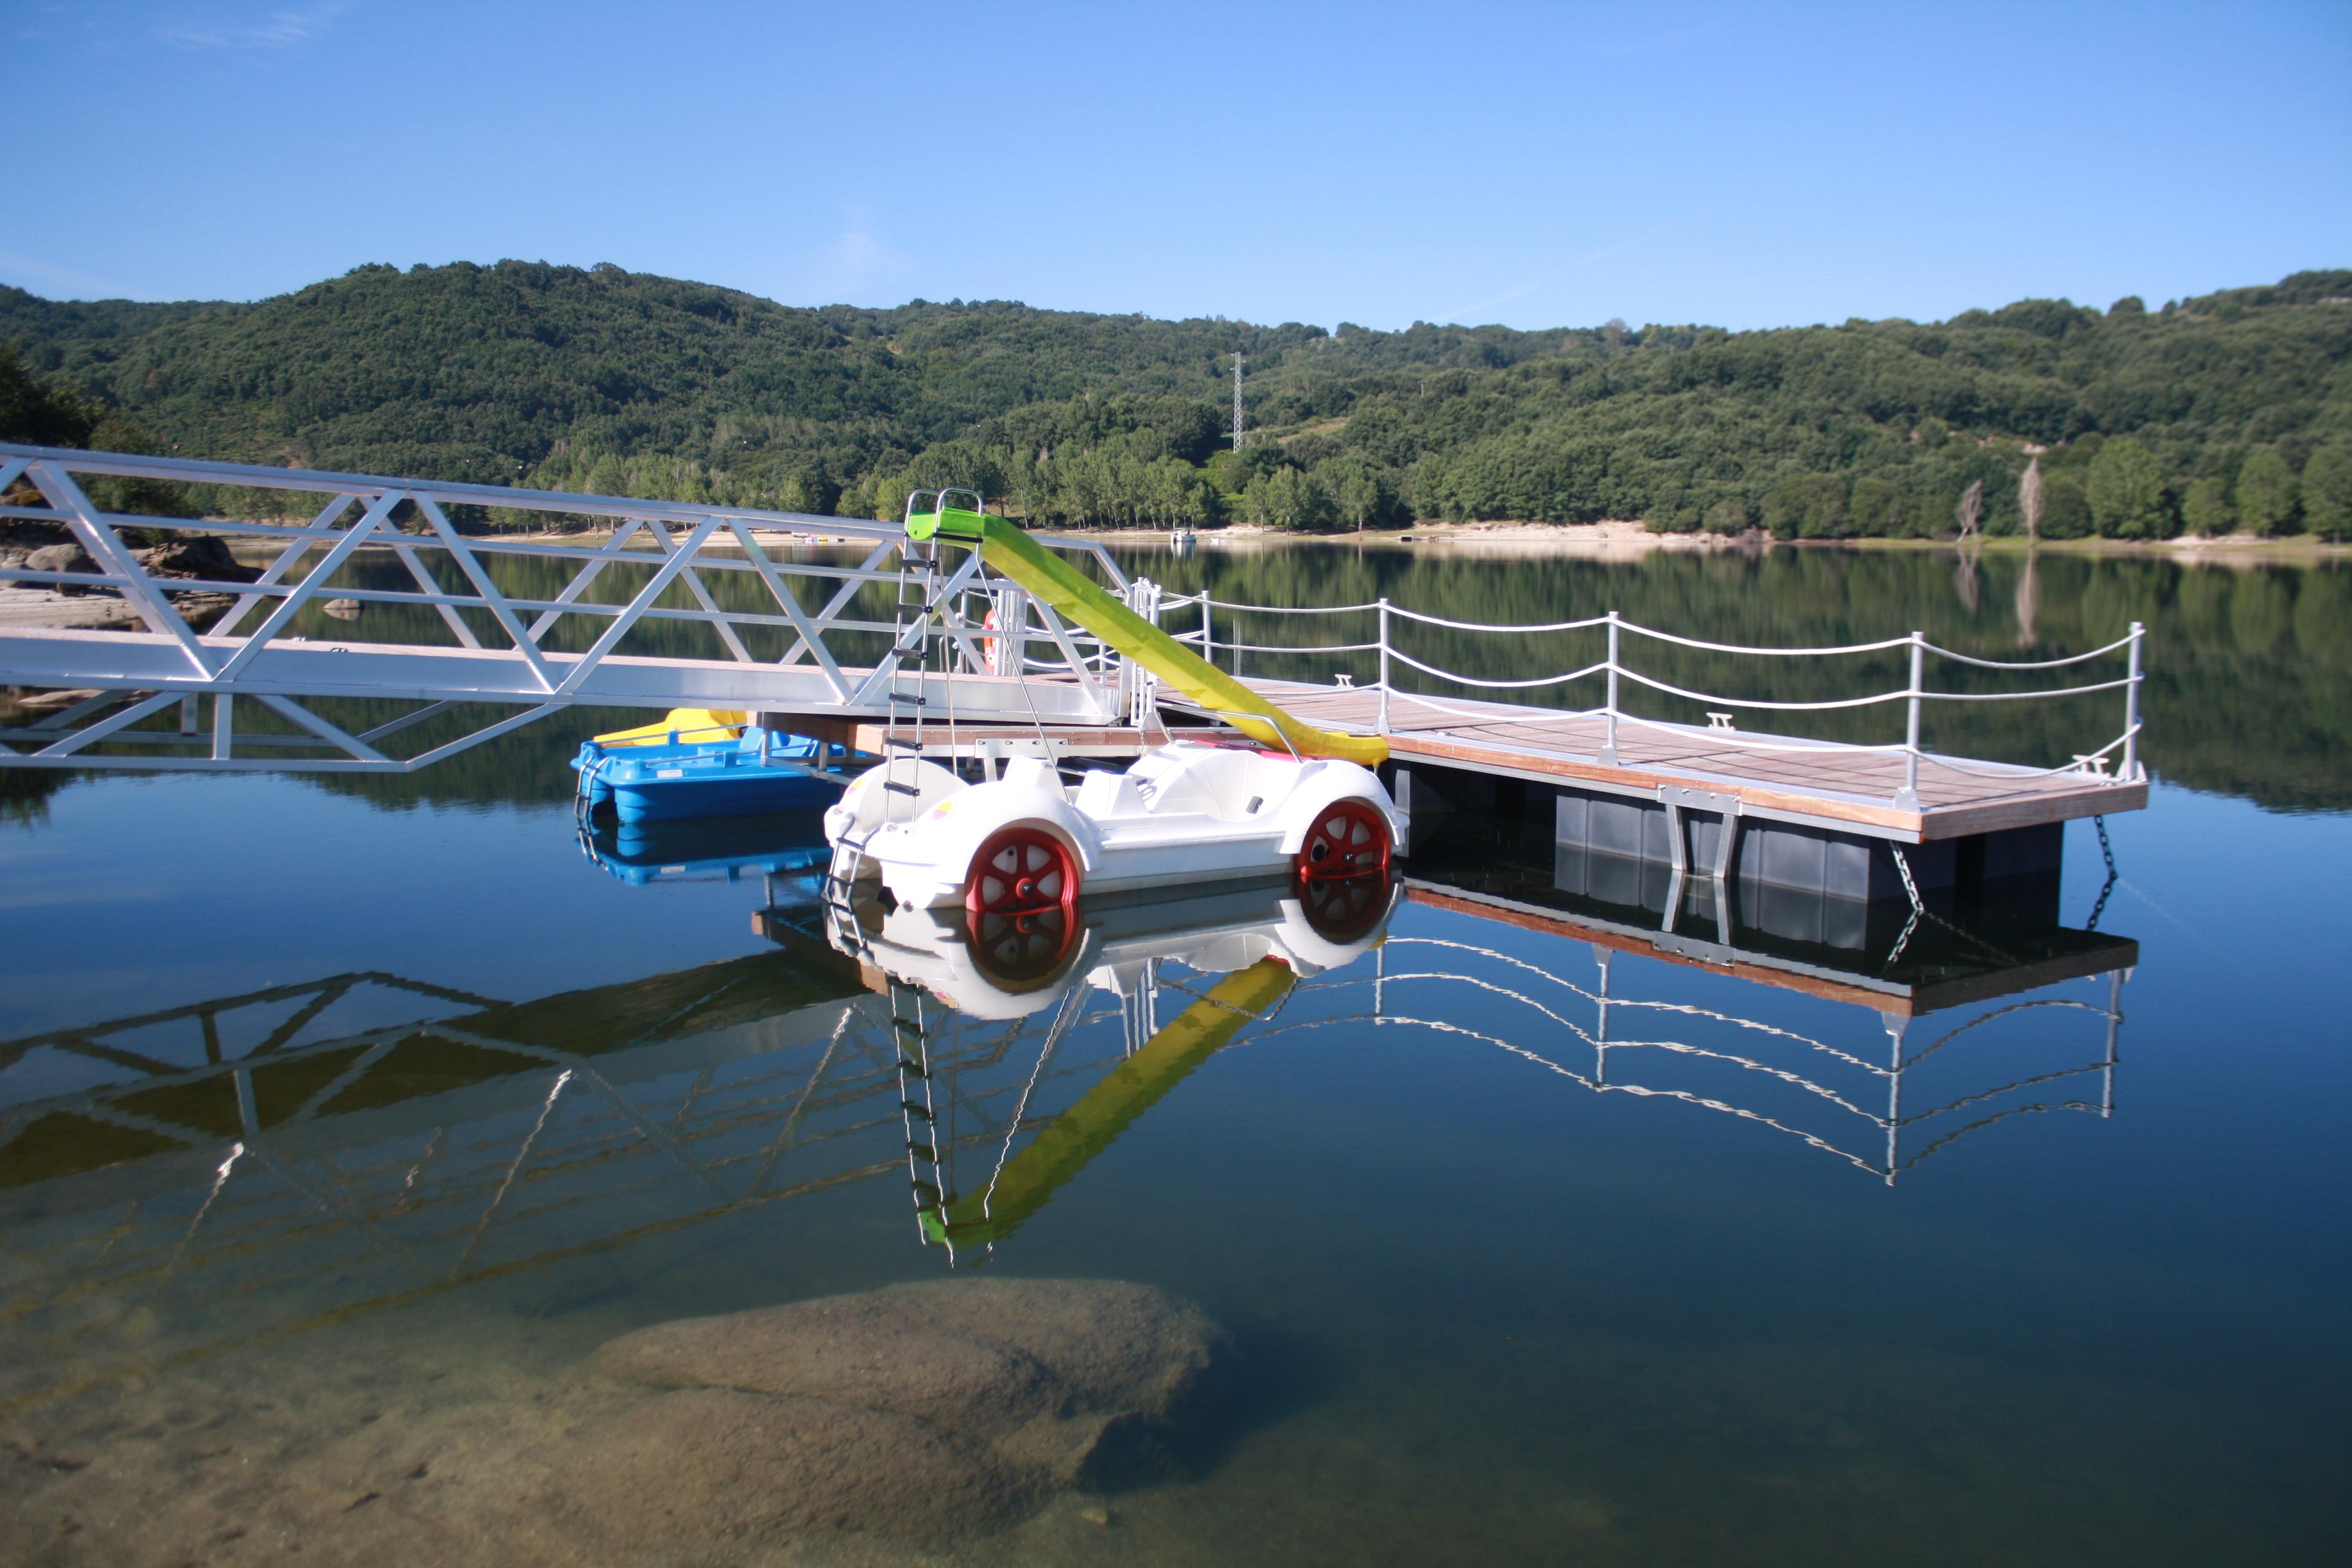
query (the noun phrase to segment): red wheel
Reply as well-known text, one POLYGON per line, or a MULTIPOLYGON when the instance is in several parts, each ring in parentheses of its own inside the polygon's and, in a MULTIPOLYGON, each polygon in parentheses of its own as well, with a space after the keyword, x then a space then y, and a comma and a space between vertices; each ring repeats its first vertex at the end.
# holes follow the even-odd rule
POLYGON ((1001 829, 985 841, 971 862, 964 886, 967 913, 1017 920, 1060 909, 1066 915, 1075 909, 1079 887, 1079 868, 1071 851, 1060 838, 1042 827, 1016 825, 1001 829))
POLYGON ((1335 801, 1322 808, 1294 857, 1295 875, 1306 882, 1381 874, 1389 869, 1392 843, 1390 829, 1384 816, 1368 801, 1350 797, 1335 801))
POLYGON ((1079 924, 1076 910, 1080 877, 1076 859, 1061 839, 1042 828, 1014 825, 992 836, 973 857, 965 883, 966 931, 976 964, 994 984, 1014 992, 1031 989, 1055 977, 1073 949, 1079 924))

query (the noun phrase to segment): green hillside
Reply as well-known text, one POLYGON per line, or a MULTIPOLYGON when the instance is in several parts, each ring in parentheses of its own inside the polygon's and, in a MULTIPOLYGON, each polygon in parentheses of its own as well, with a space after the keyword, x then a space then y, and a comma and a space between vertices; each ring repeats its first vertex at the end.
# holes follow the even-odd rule
POLYGON ((504 262, 401 270, 375 266, 257 304, 58 302, 0 289, 0 342, 13 340, 29 376, 0 366, 0 434, 58 429, 56 409, 79 405, 85 427, 141 428, 156 447, 214 457, 829 511, 889 513, 909 483, 968 482, 1040 522, 1211 524, 1243 518, 1304 529, 1443 517, 1579 522, 1634 516, 1662 529, 1768 527, 1785 536, 1948 535, 1958 500, 1980 480, 1988 531, 2019 530, 2019 479, 2034 447, 2043 449, 2043 535, 2160 536, 2183 530, 2352 532, 2352 271, 2316 272, 2149 310, 2128 299, 2105 311, 2035 300, 1927 325, 1895 321, 1738 333, 1689 325, 1517 331, 1416 325, 1402 332, 1047 311, 1003 301, 799 310, 720 288, 620 271, 504 262), (1229 450, 1230 353, 1247 355, 1250 443, 1229 450))

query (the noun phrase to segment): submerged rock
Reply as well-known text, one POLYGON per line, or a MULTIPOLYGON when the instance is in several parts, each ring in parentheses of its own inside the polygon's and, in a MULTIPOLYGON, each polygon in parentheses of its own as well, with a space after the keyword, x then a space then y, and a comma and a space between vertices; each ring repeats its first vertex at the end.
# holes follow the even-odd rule
POLYGON ((1068 1487, 1096 1480, 1120 1443, 1177 1434, 1223 1351, 1225 1334, 1192 1305, 1147 1287, 1115 1282, 957 1279, 658 1325, 608 1342, 587 1363, 522 1363, 494 1341, 456 1355, 398 1339, 303 1342, 93 1395, 83 1404, 0 1415, 0 1560, 44 1568, 99 1562, 169 1568, 200 1559, 294 1568, 577 1568, 584 1563, 641 1568, 838 1568, 922 1559, 1021 1524, 1068 1487))
POLYGON ((626 1384, 667 1391, 593 1458, 591 1496, 694 1499, 690 1509, 724 1534, 818 1524, 932 1539, 1003 1526, 1032 1510, 1053 1489, 1110 1481, 1154 1461, 1191 1412, 1226 1345, 1225 1333, 1195 1307, 1149 1286, 1105 1281, 961 1279, 915 1284, 645 1329, 609 1342, 591 1359, 593 1371, 626 1384))

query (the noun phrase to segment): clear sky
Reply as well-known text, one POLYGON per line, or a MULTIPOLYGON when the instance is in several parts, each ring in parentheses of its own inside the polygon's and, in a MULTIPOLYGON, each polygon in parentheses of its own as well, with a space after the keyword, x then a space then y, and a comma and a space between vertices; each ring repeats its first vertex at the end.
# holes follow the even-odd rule
POLYGON ((7 0, 0 5, 0 132, 11 220, 0 228, 0 279, 48 297, 264 298, 365 263, 536 258, 691 277, 800 304, 996 298, 1056 308, 1401 327, 1417 319, 1521 326, 1694 321, 1741 328, 1897 315, 1927 320, 2031 295, 2164 299, 2352 263, 2352 5, 925 5, 846 0, 827 5, 388 0, 7 0))

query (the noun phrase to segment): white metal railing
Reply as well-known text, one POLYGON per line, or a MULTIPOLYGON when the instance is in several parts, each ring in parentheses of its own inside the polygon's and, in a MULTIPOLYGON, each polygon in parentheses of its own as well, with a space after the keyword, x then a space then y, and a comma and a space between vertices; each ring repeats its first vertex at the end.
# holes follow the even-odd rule
MULTIPOLYGON (((950 570, 893 524, 755 510, 0 444, 0 519, 51 524, 79 545, 96 570, 0 566, 0 584, 116 595, 140 629, 112 636, 18 626, 0 632, 0 684, 96 692, 58 712, 0 731, 0 765, 410 772, 572 704, 719 708, 882 717, 898 664, 939 665, 925 679, 1045 670, 1060 679, 962 681, 951 700, 968 718, 1109 724, 1124 710, 1124 674, 1097 639, 1024 600, 1006 637, 1025 651, 1012 669, 990 668, 985 603, 995 590, 974 555, 950 570), (297 497, 305 522, 156 516, 104 510, 84 486, 89 479, 165 482, 297 497), (161 576, 142 561, 131 534, 205 535, 268 547, 266 564, 230 575, 161 576), (601 541, 463 533, 450 518, 461 507, 494 508, 563 523, 585 517, 613 525, 601 541), (396 758, 380 745, 418 723, 482 701, 523 709, 421 752, 396 758), (859 605, 862 591, 914 576, 924 584, 919 636, 859 605), (381 622, 401 609, 424 618, 411 626, 296 636, 305 613, 336 600, 381 622), (367 728, 340 726, 308 705, 319 699, 392 699, 415 707, 367 728), (635 648, 663 625, 705 629, 711 657, 668 657, 635 648), (789 549, 818 540, 866 547, 854 565, 789 549), (276 717, 275 732, 237 723, 238 698, 276 717), (1059 658, 1024 658, 1030 639, 1045 640, 1059 658), (183 604, 219 612, 207 625, 183 613, 183 604), (177 730, 148 724, 178 704, 177 730), (198 699, 211 700, 210 731, 199 728, 198 699), (517 579, 545 575, 538 593, 517 579)), ((1099 544, 1047 538, 1041 543, 1092 556, 1120 592, 1129 584, 1099 544)))
POLYGON ((1906 730, 1900 742, 1869 743, 1747 735, 1726 724, 1707 731, 1709 743, 1760 752, 1874 753, 1903 758, 1903 780, 1894 804, 1916 809, 1922 765, 1974 776, 2020 779, 2069 773, 2118 785, 2145 781, 2138 757, 2144 624, 2134 621, 2125 635, 2099 647, 2060 658, 2028 661, 1988 660, 1935 645, 1920 631, 1871 642, 1829 647, 1771 647, 1716 642, 1640 625, 1614 611, 1572 620, 1516 625, 1460 620, 1409 609, 1386 599, 1345 605, 1285 606, 1218 600, 1205 593, 1157 599, 1161 611, 1197 608, 1198 626, 1177 636, 1213 662, 1219 655, 1325 656, 1370 652, 1378 654, 1379 733, 1391 733, 1391 703, 1406 703, 1452 716, 1491 721, 1502 711, 1462 707, 1398 685, 1398 668, 1474 690, 1524 691, 1602 680, 1601 704, 1574 712, 1603 721, 1602 763, 1618 765, 1620 731, 1626 727, 1684 734, 1692 727, 1647 718, 1625 710, 1622 682, 1730 711, 1817 712, 1903 705, 1906 730), (2051 700, 2110 691, 2123 692, 2122 731, 2098 747, 2060 766, 2038 770, 2004 763, 1985 769, 1923 749, 1923 715, 1927 703, 2051 700), (1827 700, 1805 701, 1729 696, 1690 689, 1635 668, 1624 656, 1624 638, 1630 636, 1703 652, 1762 659, 1821 658, 1908 652, 1908 677, 1903 687, 1827 700), (1563 672, 1520 678, 1475 677, 1420 659, 1398 646, 1394 625, 1399 621, 1460 632, 1515 637, 1602 629, 1607 637, 1604 658, 1563 672), (1298 645, 1252 643, 1216 636, 1214 612, 1240 615, 1374 616, 1372 640, 1298 645), (1983 692, 1930 689, 1926 679, 1929 657, 1979 669, 2024 673, 2069 668, 2122 655, 2125 673, 2114 679, 2053 689, 1983 692), (2119 765, 2109 774, 2105 761, 2120 752, 2119 765))

